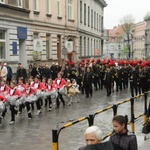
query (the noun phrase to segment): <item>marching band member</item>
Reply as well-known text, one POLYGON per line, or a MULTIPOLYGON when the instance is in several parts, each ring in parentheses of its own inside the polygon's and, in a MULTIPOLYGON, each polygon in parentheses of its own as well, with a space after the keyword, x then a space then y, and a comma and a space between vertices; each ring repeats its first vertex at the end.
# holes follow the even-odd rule
MULTIPOLYGON (((41 83, 39 79, 41 78, 37 75, 34 80, 34 82, 31 86, 31 87, 35 87, 33 88, 39 91, 41 91, 45 90, 45 87, 42 82, 41 83)), ((42 102, 41 104, 42 98, 43 97, 39 97, 37 101, 36 100, 37 111, 38 109, 37 114, 38 116, 41 112, 41 106, 42 102)))
POLYGON ((0 93, 1 95, 5 95, 7 93, 10 88, 7 84, 6 86, 6 82, 7 81, 3 80, 2 79, 0 89, 0 93))
MULTIPOLYGON (((52 92, 52 91, 57 89, 55 84, 53 84, 53 80, 49 78, 47 82, 46 91, 46 92, 50 92, 48 93, 52 92)), ((46 99, 45 103, 45 107, 47 107, 47 102, 49 102, 49 111, 51 111, 52 103, 51 99, 51 95, 46 96, 46 97, 45 101, 46 99)))
POLYGON ((65 79, 61 77, 63 76, 62 75, 60 71, 57 75, 57 77, 54 82, 54 83, 57 87, 58 91, 58 96, 56 101, 57 105, 56 109, 58 109, 60 104, 59 102, 59 98, 63 104, 63 106, 65 106, 65 102, 63 98, 62 94, 60 94, 59 89, 64 87, 68 85, 65 79))
MULTIPOLYGON (((33 95, 31 94, 36 94, 37 90, 36 92, 36 88, 35 90, 34 88, 30 86, 30 82, 26 82, 26 87, 24 92, 25 96, 29 98, 29 96, 33 95)), ((31 109, 30 104, 33 104, 31 102, 27 101, 25 103, 26 109, 27 107, 28 119, 31 119, 32 117, 31 113, 31 109)))
MULTIPOLYGON (((3 111, 2 112, 1 116, 0 117, 0 125, 2 122, 3 117, 4 118, 7 111, 7 108, 4 106, 5 107, 3 111)), ((0 101, 3 101, 3 103, 6 103, 7 100, 6 97, 5 97, 2 95, 0 95, 0 101)))
MULTIPOLYGON (((11 96, 11 97, 14 96, 18 96, 18 98, 21 98, 22 97, 22 93, 16 88, 16 84, 15 81, 11 81, 10 85, 10 89, 7 94, 11 96)), ((15 114, 16 116, 18 112, 15 108, 15 105, 10 104, 11 118, 10 125, 14 124, 15 122, 15 114)))
MULTIPOLYGON (((18 81, 17 89, 22 93, 24 93, 24 91, 26 87, 26 86, 23 82, 23 78, 19 78, 18 81)), ((22 113, 22 109, 26 107, 24 106, 26 105, 23 104, 19 105, 19 109, 18 114, 21 114, 22 113)))

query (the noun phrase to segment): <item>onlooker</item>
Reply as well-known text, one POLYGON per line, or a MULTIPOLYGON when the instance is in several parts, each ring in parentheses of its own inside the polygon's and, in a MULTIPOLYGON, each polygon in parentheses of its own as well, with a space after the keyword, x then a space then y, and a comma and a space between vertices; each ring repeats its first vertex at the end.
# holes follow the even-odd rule
POLYGON ((8 85, 9 83, 9 86, 12 79, 12 68, 11 67, 6 64, 8 63, 4 63, 4 65, 7 69, 7 73, 8 71, 7 76, 7 80, 6 81, 8 85))
POLYGON ((118 115, 114 117, 112 121, 114 130, 114 134, 110 137, 110 141, 113 141, 111 142, 119 146, 121 148, 119 149, 130 150, 136 150, 138 149, 137 145, 137 141, 136 136, 127 129, 127 123, 128 121, 127 116, 118 115))
POLYGON ((34 79, 37 75, 40 76, 41 75, 40 68, 36 65, 38 64, 34 63, 33 66, 31 73, 31 75, 34 79))
MULTIPOLYGON (((85 132, 84 134, 86 143, 86 145, 89 145, 98 144, 102 142, 102 132, 99 127, 95 126, 90 126, 92 127, 88 127, 85 132)), ((84 146, 78 149, 79 150, 85 150, 83 149, 87 146, 84 146)))
POLYGON ((24 84, 27 78, 27 73, 25 67, 24 69, 22 65, 21 64, 17 71, 16 76, 16 78, 17 82, 19 78, 23 78, 23 82, 24 84))
POLYGON ((4 63, 0 62, 0 80, 3 79, 6 81, 7 79, 7 73, 8 73, 7 69, 4 65, 4 63))

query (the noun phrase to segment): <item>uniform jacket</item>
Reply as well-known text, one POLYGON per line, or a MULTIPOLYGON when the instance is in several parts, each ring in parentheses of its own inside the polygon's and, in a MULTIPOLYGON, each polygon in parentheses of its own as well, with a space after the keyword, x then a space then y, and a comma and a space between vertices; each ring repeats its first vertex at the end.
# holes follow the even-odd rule
POLYGON ((63 86, 67 86, 68 84, 64 78, 59 78, 61 79, 57 78, 56 78, 54 82, 54 84, 55 84, 57 88, 62 88, 63 86), (60 81, 60 82, 59 83, 59 81, 60 81))
POLYGON ((0 93, 2 93, 6 92, 7 93, 10 88, 10 87, 5 84, 2 86, 0 86, 0 93))
POLYGON ((6 102, 7 100, 4 96, 0 95, 0 101, 6 102))
POLYGON ((32 94, 36 94, 37 90, 32 87, 28 87, 30 88, 25 88, 24 94, 28 97, 29 96, 32 94))
POLYGON ((35 82, 30 86, 38 90, 45 90, 45 87, 43 83, 41 82, 36 82, 38 83, 35 82), (37 83, 37 88, 36 86, 37 83))
POLYGON ((22 97, 22 93, 18 90, 17 89, 16 87, 12 89, 10 88, 7 94, 11 96, 18 96, 20 99, 22 97), (13 90, 13 93, 11 93, 11 90, 13 90))
POLYGON ((54 84, 50 85, 47 84, 46 86, 46 90, 50 92, 57 89, 57 85, 54 84))

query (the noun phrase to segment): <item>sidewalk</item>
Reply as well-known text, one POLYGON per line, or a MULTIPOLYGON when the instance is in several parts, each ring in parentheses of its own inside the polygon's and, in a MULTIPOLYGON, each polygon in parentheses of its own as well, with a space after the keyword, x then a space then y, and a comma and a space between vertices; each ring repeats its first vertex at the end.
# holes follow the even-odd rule
POLYGON ((150 139, 150 135, 146 136, 149 137, 149 140, 148 138, 145 142, 144 139, 144 137, 143 136, 139 137, 138 135, 137 139, 138 137, 138 141, 139 149, 137 150, 149 150, 150 148, 150 139))

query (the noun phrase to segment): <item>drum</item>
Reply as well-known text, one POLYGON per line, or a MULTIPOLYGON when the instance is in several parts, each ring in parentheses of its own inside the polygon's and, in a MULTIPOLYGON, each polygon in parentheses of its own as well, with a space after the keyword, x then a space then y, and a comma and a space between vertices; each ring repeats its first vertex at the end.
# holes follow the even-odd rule
POLYGON ((27 97, 25 101, 32 103, 32 102, 36 102, 38 98, 37 97, 36 95, 32 94, 31 95, 27 97))
POLYGON ((59 93, 63 95, 67 95, 67 91, 66 87, 63 87, 59 89, 59 93))
POLYGON ((58 96, 58 92, 55 90, 51 91, 53 92, 49 92, 51 93, 51 97, 52 99, 56 99, 58 96))
POLYGON ((0 101, 0 112, 3 112, 5 108, 5 105, 3 101, 0 101))
POLYGON ((16 101, 18 98, 18 96, 14 96, 6 95, 6 97, 8 101, 11 105, 16 105, 16 101))
POLYGON ((38 99, 43 97, 43 92, 41 90, 37 90, 37 91, 36 95, 38 99))
POLYGON ((51 95, 51 92, 47 91, 45 91, 44 94, 45 98, 46 97, 51 95))

